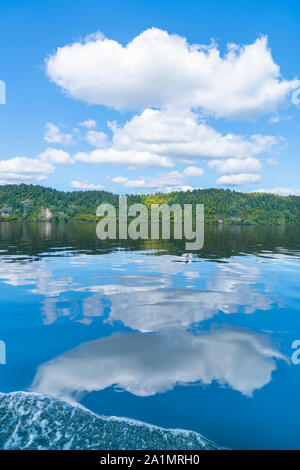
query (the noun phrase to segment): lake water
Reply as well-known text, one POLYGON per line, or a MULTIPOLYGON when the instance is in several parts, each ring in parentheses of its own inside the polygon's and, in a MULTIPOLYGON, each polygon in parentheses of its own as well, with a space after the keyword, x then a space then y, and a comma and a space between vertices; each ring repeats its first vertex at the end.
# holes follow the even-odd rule
MULTIPOLYGON (((300 338, 299 318, 300 302, 300 227, 205 227, 205 247, 199 252, 185 253, 183 241, 102 242, 97 239, 94 224, 6 223, 0 224, 0 339, 6 344, 6 363, 0 367, 0 419, 0 446, 10 448, 62 448, 56 426, 73 426, 73 433, 79 430, 76 413, 86 413, 85 408, 101 416, 125 417, 166 428, 177 428, 194 431, 223 447, 238 449, 275 449, 300 448, 300 415, 299 411, 300 367, 292 362, 292 343, 300 338), (51 435, 42 440, 40 434, 53 417, 51 435), (22 441, 22 434, 27 425, 29 434, 22 441), (31 393, 6 395, 17 390, 31 393), (85 409, 74 406, 79 402, 85 409)), ((156 428, 145 427, 132 421, 117 420, 124 435, 132 430, 127 447, 198 447, 198 434, 173 434, 172 442, 156 428)), ((118 447, 121 434, 111 432, 109 440, 106 430, 105 446, 118 447)), ((91 435, 82 430, 81 448, 96 448, 91 435)))

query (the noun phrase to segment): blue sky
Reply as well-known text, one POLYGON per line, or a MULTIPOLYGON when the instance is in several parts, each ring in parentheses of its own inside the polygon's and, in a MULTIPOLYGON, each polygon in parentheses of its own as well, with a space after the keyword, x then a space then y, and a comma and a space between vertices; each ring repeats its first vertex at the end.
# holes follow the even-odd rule
POLYGON ((295 100, 300 83, 299 37, 300 33, 300 7, 298 1, 166 1, 162 0, 126 1, 67 0, 19 1, 11 0, 0 6, 0 26, 1 48, 0 79, 5 81, 7 89, 6 104, 0 106, 0 183, 34 183, 65 190, 101 188, 121 193, 164 191, 204 187, 222 187, 246 191, 266 189, 285 194, 300 194, 299 173, 300 107, 295 100))

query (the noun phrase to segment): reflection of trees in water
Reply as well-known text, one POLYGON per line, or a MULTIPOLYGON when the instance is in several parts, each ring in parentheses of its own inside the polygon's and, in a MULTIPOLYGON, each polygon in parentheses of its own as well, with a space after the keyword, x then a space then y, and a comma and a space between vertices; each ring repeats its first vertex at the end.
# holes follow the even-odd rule
MULTIPOLYGON (((0 250, 7 250, 10 255, 14 253, 38 256, 54 247, 59 249, 68 248, 73 251, 81 251, 93 254, 109 253, 119 248, 130 250, 150 250, 157 251, 157 256, 166 253, 177 255, 185 252, 185 240, 121 240, 112 240, 100 241, 96 235, 96 225, 85 223, 72 223, 62 224, 45 222, 37 223, 1 222, 0 227, 0 250)), ((282 251, 282 249, 295 254, 295 248, 299 249, 300 226, 228 226, 220 224, 213 226, 205 225, 205 241, 203 249, 199 252, 193 252, 197 257, 210 259, 227 258, 240 254, 259 254, 265 251, 282 251)), ((59 255, 58 249, 55 254, 59 255)))

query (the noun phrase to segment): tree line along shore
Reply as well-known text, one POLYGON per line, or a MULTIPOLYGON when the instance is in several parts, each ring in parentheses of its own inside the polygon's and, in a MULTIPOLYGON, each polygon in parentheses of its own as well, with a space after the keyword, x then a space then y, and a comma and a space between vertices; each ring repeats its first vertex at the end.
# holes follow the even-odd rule
MULTIPOLYGON (((144 194, 128 194, 128 206, 137 203, 142 203, 150 208, 152 204, 166 204, 171 205, 176 203, 182 205, 191 203, 195 208, 197 204, 204 204, 205 212, 205 223, 209 224, 278 225, 289 224, 296 225, 300 224, 300 196, 289 196, 285 197, 267 193, 244 193, 236 191, 211 188, 213 189, 197 189, 190 191, 183 191, 166 193, 144 194)), ((6 185, 0 186, 0 221, 10 221, 23 220, 35 222, 40 221, 48 221, 67 222, 71 221, 84 222, 97 222, 96 209, 101 203, 109 203, 118 209, 119 195, 104 191, 74 191, 66 192, 37 185, 19 184, 21 185, 6 185)))

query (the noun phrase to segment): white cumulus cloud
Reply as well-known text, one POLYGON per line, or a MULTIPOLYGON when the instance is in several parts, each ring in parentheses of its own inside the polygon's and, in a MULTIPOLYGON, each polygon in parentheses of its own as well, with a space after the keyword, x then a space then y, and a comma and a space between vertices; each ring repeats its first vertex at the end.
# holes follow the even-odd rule
POLYGON ((226 134, 221 133, 199 120, 197 113, 187 110, 176 111, 172 110, 159 110, 147 109, 140 114, 135 116, 120 127, 116 122, 109 123, 113 135, 112 140, 108 144, 106 134, 92 130, 88 132, 88 141, 99 148, 90 152, 83 152, 76 154, 75 159, 89 163, 111 163, 122 166, 133 167, 141 166, 148 167, 169 167, 180 161, 192 161, 196 159, 245 158, 269 152, 283 140, 279 137, 255 134, 247 138, 230 133, 226 134))
POLYGON ((149 152, 140 152, 133 149, 131 150, 121 151, 111 147, 110 148, 100 149, 96 149, 91 152, 79 152, 74 156, 75 160, 81 161, 87 163, 109 163, 131 168, 142 167, 170 167, 174 165, 168 158, 156 155, 149 152))
POLYGON ((53 163, 64 164, 70 164, 74 163, 74 161, 68 152, 64 151, 60 149, 53 148, 49 148, 45 150, 45 151, 38 155, 38 156, 41 160, 46 161, 53 163))
POLYGON ((96 121, 92 119, 89 119, 79 123, 80 126, 85 127, 88 129, 91 129, 96 127, 97 125, 96 121))
POLYGON ((222 160, 213 160, 208 163, 208 166, 214 171, 219 174, 235 174, 245 172, 257 172, 261 171, 262 167, 260 161, 254 158, 250 157, 245 159, 233 159, 233 158, 226 160, 220 161, 222 160))
POLYGON ((50 143, 54 143, 58 144, 69 145, 72 143, 73 138, 72 134, 63 133, 57 126, 50 122, 46 124, 46 129, 44 137, 44 140, 50 143))
POLYGON ((261 193, 265 193, 276 194, 282 196, 287 196, 291 195, 296 196, 300 196, 300 189, 284 188, 286 187, 278 187, 280 188, 268 189, 258 189, 250 192, 261 193))
POLYGON ((86 134, 85 136, 85 140, 92 145, 96 147, 100 148, 105 146, 107 141, 107 135, 104 133, 100 131, 93 130, 89 130, 86 134))
POLYGON ((105 187, 99 184, 92 184, 84 182, 80 182, 75 180, 70 183, 70 184, 74 189, 83 190, 101 190, 105 187))
POLYGON ((184 175, 188 177, 202 176, 204 174, 204 170, 201 168, 190 166, 186 168, 185 168, 183 172, 184 175))
POLYGON ((44 180, 50 174, 54 172, 54 167, 51 163, 37 159, 17 156, 8 160, 0 160, 0 184, 18 183, 27 182, 35 182, 44 180))
POLYGON ((119 126, 115 123, 111 123, 111 128, 113 132, 113 148, 120 150, 128 150, 145 151, 175 159, 184 158, 244 158, 271 151, 273 147, 281 142, 280 138, 268 135, 264 136, 259 134, 253 135, 248 138, 230 133, 222 134, 200 120, 195 112, 184 110, 177 111, 171 110, 159 110, 147 109, 140 114, 135 116, 123 126, 119 126))
POLYGON ((128 177, 120 176, 114 177, 112 180, 113 182, 121 185, 127 188, 141 189, 145 189, 152 190, 158 192, 184 191, 193 189, 191 186, 187 185, 184 175, 177 171, 173 171, 171 172, 162 173, 155 177, 139 177, 136 179, 129 179, 128 177))
POLYGON ((297 79, 287 80, 281 77, 280 68, 274 61, 265 36, 261 37, 251 44, 241 46, 233 44, 228 45, 226 53, 222 55, 216 44, 209 45, 189 44, 185 38, 156 28, 151 28, 141 33, 125 46, 100 34, 89 36, 85 41, 73 43, 57 49, 46 61, 46 68, 49 78, 71 96, 91 104, 103 105, 117 109, 131 109, 142 110, 148 107, 165 107, 171 105, 200 108, 218 117, 230 117, 275 111, 277 107, 298 84, 297 79))
POLYGON ((248 173, 243 173, 239 174, 234 174, 224 175, 218 178, 216 182, 216 184, 221 185, 236 186, 243 185, 251 183, 255 183, 259 181, 261 179, 261 175, 260 174, 252 173, 254 174, 248 173))

